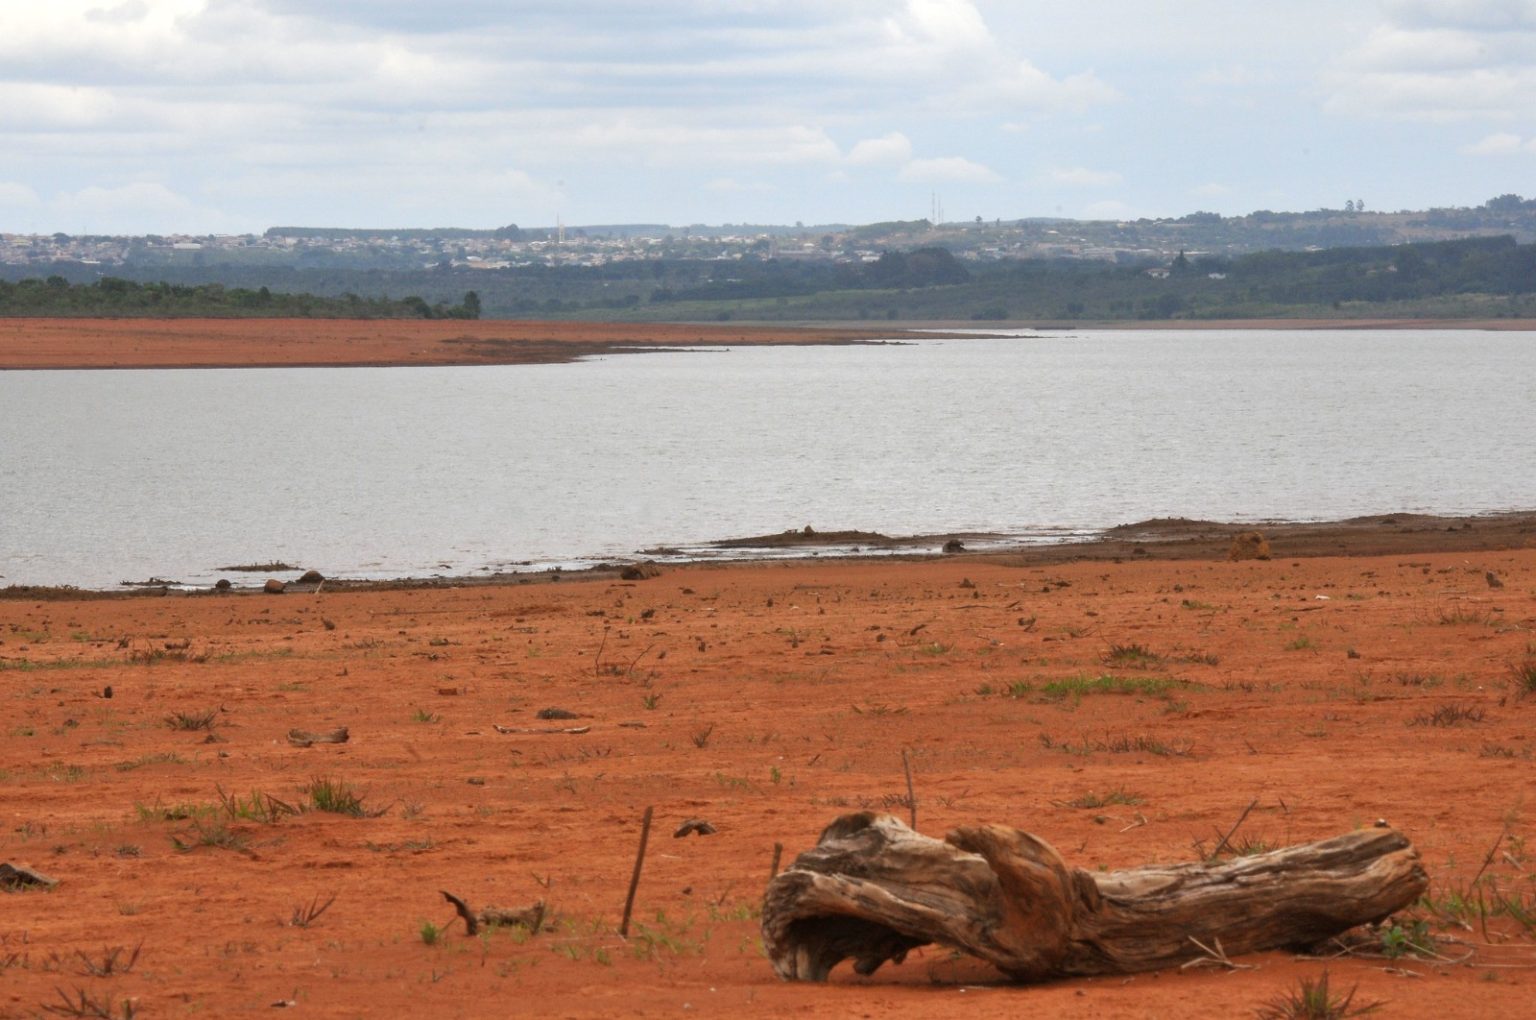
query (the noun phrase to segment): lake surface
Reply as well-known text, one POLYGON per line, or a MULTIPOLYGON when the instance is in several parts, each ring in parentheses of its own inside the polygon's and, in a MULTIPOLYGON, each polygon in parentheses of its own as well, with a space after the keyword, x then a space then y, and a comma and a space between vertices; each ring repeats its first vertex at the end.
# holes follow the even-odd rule
POLYGON ((442 368, 0 372, 0 584, 46 583, 105 588, 153 577, 207 585, 231 565, 279 560, 344 578, 467 574, 635 557, 639 550, 802 528, 872 530, 898 535, 978 530, 1042 542, 1162 515, 1239 521, 1331 519, 1382 512, 1474 513, 1536 507, 1536 333, 1431 331, 1103 331, 1038 338, 974 339, 885 346, 739 348, 617 356, 569 365, 442 368))

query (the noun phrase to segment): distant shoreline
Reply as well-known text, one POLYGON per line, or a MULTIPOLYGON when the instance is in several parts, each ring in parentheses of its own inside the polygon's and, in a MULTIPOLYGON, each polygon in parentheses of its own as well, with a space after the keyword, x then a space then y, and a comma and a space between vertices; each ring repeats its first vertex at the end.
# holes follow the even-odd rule
MULTIPOLYGON (((1079 562, 1165 561, 1218 561, 1226 559, 1237 533, 1258 530, 1270 543, 1274 560, 1337 556, 1468 554, 1536 547, 1536 509, 1461 516, 1396 513, 1329 521, 1224 522, 1169 518, 1122 524, 1088 537, 1048 543, 995 543, 998 536, 946 533, 895 537, 863 532, 788 532, 772 535, 721 539, 707 544, 712 549, 736 549, 740 557, 652 561, 645 553, 588 567, 532 569, 527 571, 361 579, 328 576, 319 584, 296 580, 307 569, 305 564, 226 568, 224 573, 247 576, 248 582, 231 591, 258 594, 269 577, 284 581, 291 591, 383 590, 526 585, 573 579, 621 579, 627 566, 651 563, 666 571, 754 569, 811 562, 823 564, 947 560, 1018 567, 1037 567, 1079 562), (784 548, 794 548, 798 554, 782 555, 784 548)), ((214 589, 152 579, 105 589, 75 587, 69 583, 9 585, 0 580, 0 600, 133 598, 206 594, 214 589)))
POLYGON ((1040 320, 892 322, 883 325, 812 323, 660 323, 498 320, 102 318, 0 318, 0 370, 177 368, 461 366, 564 363, 590 357, 693 346, 834 345, 993 335, 1004 330, 1076 331, 1089 330, 1400 330, 1404 329, 1536 331, 1536 319, 1423 320, 1346 319, 1147 320, 1070 322, 1040 320))

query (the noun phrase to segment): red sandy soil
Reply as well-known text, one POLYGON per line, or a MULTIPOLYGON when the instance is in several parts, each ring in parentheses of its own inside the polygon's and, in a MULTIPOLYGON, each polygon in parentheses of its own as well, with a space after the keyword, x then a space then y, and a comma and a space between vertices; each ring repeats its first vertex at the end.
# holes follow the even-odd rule
POLYGON ((891 330, 656 324, 441 320, 232 319, 90 319, 0 318, 0 369, 440 365, 511 364, 557 362, 636 347, 873 342, 891 337, 891 330))
MULTIPOLYGON (((922 328, 924 337, 974 335, 981 324, 970 322, 892 324, 882 329, 818 325, 730 325, 438 320, 0 318, 0 369, 450 365, 549 363, 640 349, 694 345, 784 345, 886 342, 910 329, 922 328)), ((982 328, 1099 329, 1536 329, 1532 320, 1275 320, 985 324, 982 328)))
POLYGON ((1275 560, 1229 563, 1214 540, 1069 562, 1017 557, 674 568, 637 583, 603 576, 486 586, 0 601, 0 677, 6 696, 0 859, 57 878, 54 890, 0 895, 0 1017, 29 1017, 63 1001, 138 1002, 141 1017, 267 1015, 289 1000, 304 1017, 601 1016, 1242 1017, 1321 973, 1396 1017, 1529 1016, 1536 973, 1536 935, 1506 915, 1461 927, 1424 908, 1443 958, 1302 960, 1282 951, 1246 957, 1235 974, 1199 969, 1018 987, 932 946, 865 979, 841 967, 826 986, 780 983, 761 954, 757 916, 776 841, 790 863, 836 815, 865 807, 905 814, 902 750, 911 751, 921 831, 992 821, 1034 831, 1087 870, 1193 859, 1258 800, 1232 841, 1247 848, 1316 840, 1386 819, 1419 847, 1439 909, 1472 884, 1536 907, 1535 697, 1517 697, 1516 668, 1536 658, 1536 550, 1528 522, 1478 546, 1472 529, 1375 527, 1369 554, 1271 534, 1275 560), (348 785, 383 814, 357 818, 311 811, 268 822, 228 816, 220 797, 302 803, 317 776, 348 785), (552 930, 467 937, 440 889, 480 906, 549 902, 552 930), (1052 695, 1049 683, 1104 676, 1177 681, 1163 693, 1052 695), (657 814, 628 942, 616 936, 645 807, 657 814), (298 748, 285 735, 343 726, 351 742, 298 748), (501 734, 495 727, 590 726, 584 734, 501 734), (174 714, 212 714, 211 731, 173 729, 174 714), (672 838, 688 818, 709 820, 718 834, 672 838), (307 927, 292 921, 334 895, 334 903, 307 927), (548 706, 581 713, 574 721, 540 722, 548 706), (1131 802, 1078 807, 1091 794, 1131 802))

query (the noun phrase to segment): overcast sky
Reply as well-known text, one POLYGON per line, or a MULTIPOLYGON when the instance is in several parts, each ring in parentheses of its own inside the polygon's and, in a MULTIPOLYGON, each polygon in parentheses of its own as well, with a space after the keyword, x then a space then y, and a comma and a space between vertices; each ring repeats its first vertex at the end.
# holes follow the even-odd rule
POLYGON ((89 233, 256 232, 273 225, 469 227, 598 223, 857 223, 928 216, 936 192, 948 220, 1055 215, 1100 218, 1309 209, 1363 199, 1370 210, 1477 204, 1504 191, 1536 195, 1536 0, 1073 0, 215 0, 0 0, 0 231, 89 233))

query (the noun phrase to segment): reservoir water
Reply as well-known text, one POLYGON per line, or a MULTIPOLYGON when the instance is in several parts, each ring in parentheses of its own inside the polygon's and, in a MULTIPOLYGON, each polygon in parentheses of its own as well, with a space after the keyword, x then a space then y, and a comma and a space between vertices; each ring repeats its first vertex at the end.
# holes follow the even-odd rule
POLYGON ((1040 542, 1161 515, 1239 521, 1331 519, 1385 512, 1475 513, 1536 507, 1536 333, 1428 331, 1099 331, 1038 338, 974 339, 877 346, 738 348, 625 355, 566 365, 444 368, 0 372, 0 584, 70 584, 103 589, 152 577, 208 585, 230 565, 279 560, 342 577, 461 575, 629 558, 654 545, 694 549, 711 540, 811 526, 907 534, 978 530, 1040 542))

